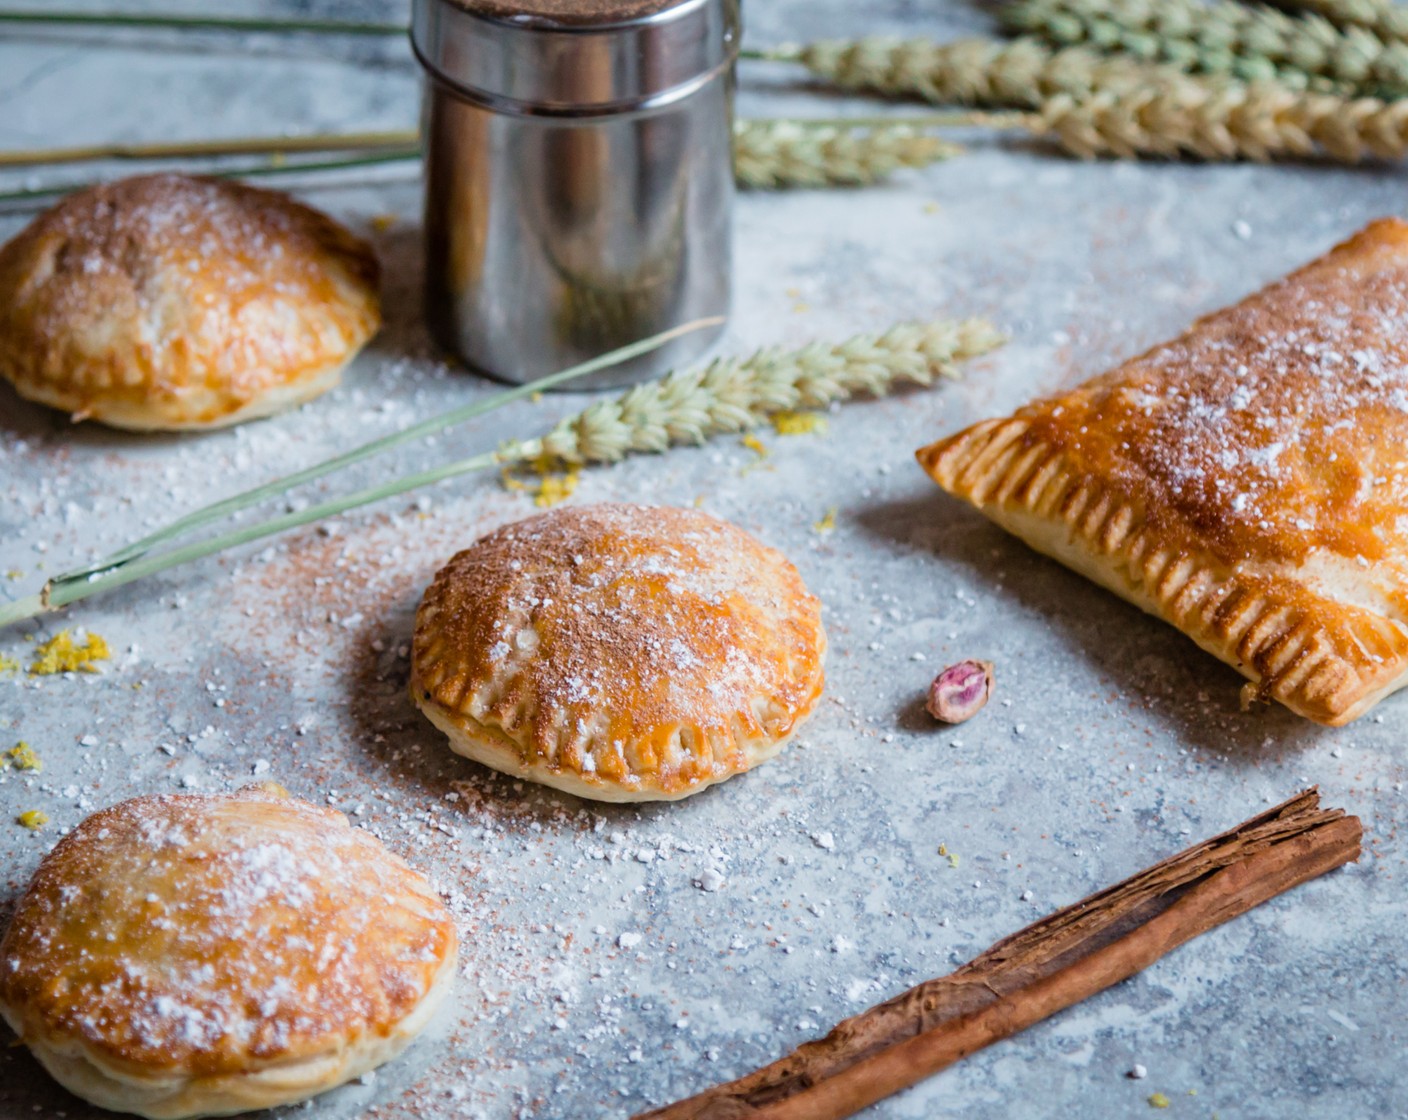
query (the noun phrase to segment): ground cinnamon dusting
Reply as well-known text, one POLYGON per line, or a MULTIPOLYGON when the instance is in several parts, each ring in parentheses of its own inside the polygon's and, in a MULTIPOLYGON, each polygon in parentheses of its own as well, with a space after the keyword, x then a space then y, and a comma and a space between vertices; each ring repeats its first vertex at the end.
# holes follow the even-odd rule
POLYGON ((1332 252, 1242 302, 1202 318, 1189 332, 1060 397, 1018 411, 1031 424, 1029 437, 1061 450, 1076 473, 1101 478, 1145 507, 1151 522, 1190 527, 1227 563, 1250 557, 1299 560, 1320 547, 1369 562, 1381 560, 1402 534, 1401 511, 1408 502, 1408 459, 1399 450, 1408 443, 1408 309, 1408 224, 1388 219, 1373 224, 1332 252))

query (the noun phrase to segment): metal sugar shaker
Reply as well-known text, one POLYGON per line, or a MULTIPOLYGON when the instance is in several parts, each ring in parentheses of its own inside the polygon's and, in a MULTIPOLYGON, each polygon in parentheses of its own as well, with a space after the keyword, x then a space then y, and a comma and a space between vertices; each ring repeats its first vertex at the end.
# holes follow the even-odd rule
MULTIPOLYGON (((727 314, 731 290, 732 128, 733 70, 741 32, 739 0, 413 0, 412 44, 427 75, 424 106, 426 313, 435 340, 478 371, 503 381, 522 383, 697 318, 727 314)), ((573 387, 607 387, 645 380, 704 353, 723 328, 693 332, 651 353, 572 383, 573 387)))

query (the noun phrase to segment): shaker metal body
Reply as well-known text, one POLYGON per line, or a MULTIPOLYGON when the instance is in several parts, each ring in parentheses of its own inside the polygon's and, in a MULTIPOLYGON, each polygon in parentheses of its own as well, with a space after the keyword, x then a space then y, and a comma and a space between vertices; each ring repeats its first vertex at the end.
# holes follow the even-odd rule
MULTIPOLYGON (((737 0, 413 0, 412 43, 427 73, 424 111, 426 314, 434 338, 474 368, 497 379, 519 384, 702 316, 727 315, 731 290, 732 130, 733 67, 740 34, 737 0)), ((703 354, 723 328, 694 332, 634 361, 574 381, 574 387, 604 387, 641 381, 703 354)))

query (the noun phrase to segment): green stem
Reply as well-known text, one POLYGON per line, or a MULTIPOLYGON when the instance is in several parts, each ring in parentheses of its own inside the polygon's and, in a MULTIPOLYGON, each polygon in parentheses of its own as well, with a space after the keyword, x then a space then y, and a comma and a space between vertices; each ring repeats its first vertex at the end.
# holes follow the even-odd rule
POLYGON ((90 565, 62 573, 51 580, 51 587, 76 581, 128 564, 156 547, 190 531, 387 450, 465 422, 490 411, 596 371, 636 358, 694 331, 723 323, 721 316, 695 320, 576 365, 440 415, 369 442, 333 458, 233 496, 196 511, 90 565))
MULTIPOLYGON (((247 178, 354 169, 410 160, 418 159, 420 154, 416 148, 375 154, 357 158, 322 161, 303 161, 273 164, 265 163, 197 172, 215 178, 247 178)), ((47 199, 96 186, 97 182, 88 181, 43 188, 36 188, 0 193, 0 204, 35 201, 47 199)))
POLYGON ((497 453, 486 453, 411 475, 292 513, 153 556, 138 559, 104 575, 79 578, 58 577, 49 584, 42 596, 30 596, 0 608, 0 627, 56 609, 104 591, 113 589, 166 569, 297 527, 424 486, 497 465, 501 461, 497 453))
POLYGON ((792 63, 800 61, 801 47, 793 45, 782 45, 777 47, 767 48, 742 48, 738 53, 738 58, 751 61, 782 62, 792 63))
POLYGON ((0 166, 22 166, 120 159, 125 160, 157 160, 175 158, 212 158, 230 155, 346 151, 368 151, 416 148, 419 136, 412 130, 384 130, 349 133, 243 137, 196 141, 119 143, 78 147, 0 151, 0 166))
POLYGON ((566 381, 649 352, 682 335, 724 322, 719 316, 694 321, 505 392, 494 397, 383 438, 294 475, 241 494, 194 513, 118 553, 124 559, 115 564, 112 558, 91 567, 66 573, 51 579, 40 596, 30 596, 0 607, 0 627, 44 613, 172 567, 421 487, 509 461, 498 452, 482 454, 407 476, 256 524, 151 556, 146 550, 200 525, 362 458, 566 381))
POLYGON ((49 609, 46 605, 41 595, 29 595, 8 604, 0 604, 0 629, 11 623, 38 616, 44 613, 49 609))
POLYGON ((208 30, 274 33, 298 32, 381 36, 406 34, 409 30, 405 24, 335 20, 294 20, 164 15, 108 14, 61 10, 57 11, 0 9, 0 23, 25 23, 79 26, 104 26, 134 28, 163 28, 187 30, 208 30))
POLYGON ((1028 126, 1035 118, 1033 114, 1011 111, 956 110, 933 113, 855 117, 816 118, 812 117, 748 119, 743 123, 762 126, 790 124, 805 127, 861 130, 892 127, 908 127, 921 130, 939 128, 960 127, 1019 128, 1028 126))

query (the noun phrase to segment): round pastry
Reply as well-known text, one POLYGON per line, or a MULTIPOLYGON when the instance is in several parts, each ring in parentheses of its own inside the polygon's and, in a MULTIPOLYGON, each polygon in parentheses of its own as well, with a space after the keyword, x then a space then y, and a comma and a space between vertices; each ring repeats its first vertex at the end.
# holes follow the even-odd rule
POLYGON ((0 1011, 40 1062, 69 1090, 101 1107, 159 1118, 223 1115, 301 1100, 364 1073, 399 1053, 430 1017, 452 985, 457 941, 451 916, 423 878, 340 814, 293 798, 270 783, 229 794, 138 797, 94 814, 58 843, 38 868, 0 945, 0 1011))
POLYGON ((268 415, 316 397, 337 383, 342 369, 379 327, 378 266, 370 247, 326 216, 280 193, 222 180, 167 174, 136 177, 88 188, 68 196, 0 248, 0 373, 29 399, 119 427, 139 430, 208 428, 268 415))
POLYGON ((813 708, 822 691, 825 640, 819 606, 788 559, 736 527, 698 511, 620 504, 560 509, 500 528, 453 558, 436 576, 417 611, 410 693, 427 717, 448 736, 452 750, 502 771, 600 801, 681 799, 766 760, 780 750, 813 708))

